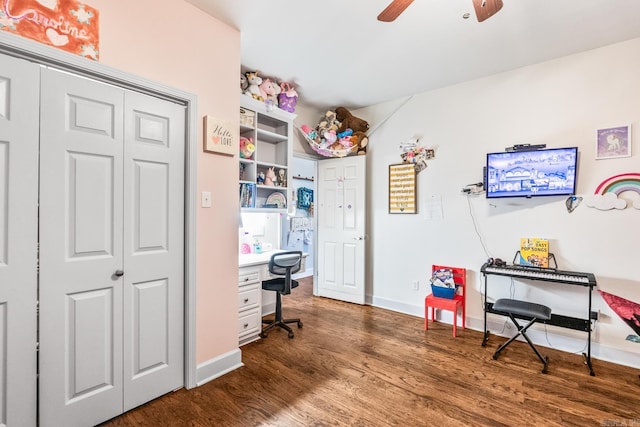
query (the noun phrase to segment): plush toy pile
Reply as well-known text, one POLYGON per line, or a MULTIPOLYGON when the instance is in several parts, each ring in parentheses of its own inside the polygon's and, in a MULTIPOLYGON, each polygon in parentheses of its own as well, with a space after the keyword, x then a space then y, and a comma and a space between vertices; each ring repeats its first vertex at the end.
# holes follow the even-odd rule
POLYGON ((264 102, 267 106, 272 108, 277 107, 289 112, 294 113, 298 96, 296 91, 291 87, 290 83, 284 82, 278 83, 274 78, 263 78, 259 76, 257 71, 248 71, 240 75, 240 89, 241 93, 250 96, 259 101, 264 102))
POLYGON ((315 128, 305 125, 301 126, 301 130, 305 135, 311 147, 318 153, 326 157, 342 157, 355 154, 362 155, 366 154, 366 149, 368 142, 368 137, 366 133, 370 127, 367 121, 352 115, 346 107, 337 107, 336 109, 327 111, 315 128))

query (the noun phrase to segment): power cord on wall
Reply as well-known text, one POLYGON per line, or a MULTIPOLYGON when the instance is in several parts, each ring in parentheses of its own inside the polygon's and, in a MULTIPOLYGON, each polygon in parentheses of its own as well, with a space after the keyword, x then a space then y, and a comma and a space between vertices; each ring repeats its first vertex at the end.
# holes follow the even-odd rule
POLYGON ((479 241, 483 249, 484 253, 484 258, 489 258, 491 257, 484 241, 484 239, 479 230, 479 228, 473 209, 471 202, 471 195, 467 193, 467 200, 469 211, 470 217, 471 217, 475 232, 479 239, 479 241))
MULTIPOLYGON (((547 324, 545 322, 544 326, 545 338, 550 348, 562 351, 566 351, 565 350, 561 350, 554 346, 549 340, 547 328, 547 324)), ((575 351, 568 351, 569 353, 576 354, 583 354, 586 352, 589 340, 588 339, 584 341, 586 342, 585 343, 581 350, 575 351)), ((595 331, 596 327, 596 322, 592 322, 592 326, 593 328, 591 332, 593 333, 595 331)))

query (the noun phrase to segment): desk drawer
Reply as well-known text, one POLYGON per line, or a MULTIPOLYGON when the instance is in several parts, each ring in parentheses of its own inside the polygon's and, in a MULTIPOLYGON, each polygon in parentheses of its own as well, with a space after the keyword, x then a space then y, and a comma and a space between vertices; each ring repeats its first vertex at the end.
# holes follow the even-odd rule
POLYGON ((261 326, 261 317, 259 309, 254 309, 240 314, 238 326, 239 337, 258 332, 261 326))
POLYGON ((243 292, 244 286, 238 294, 238 303, 239 311, 244 311, 253 308, 258 307, 260 303, 261 295, 261 288, 255 287, 249 289, 243 292))
POLYGON ((239 286, 245 286, 250 284, 259 283, 260 281, 260 269, 247 270, 241 269, 239 272, 239 276, 238 280, 239 286))

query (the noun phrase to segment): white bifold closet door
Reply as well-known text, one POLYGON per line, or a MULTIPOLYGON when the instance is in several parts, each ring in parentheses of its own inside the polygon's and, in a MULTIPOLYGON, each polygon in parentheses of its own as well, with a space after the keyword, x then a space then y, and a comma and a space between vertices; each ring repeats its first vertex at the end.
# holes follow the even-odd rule
POLYGON ((36 312, 37 290, 38 141, 39 91, 39 67, 26 61, 0 55, 0 426, 36 426, 37 317, 36 312))
POLYGON ((40 177, 40 332, 39 422, 43 426, 88 426, 104 421, 183 385, 184 173, 185 109, 180 105, 53 70, 42 69, 41 76, 40 177))

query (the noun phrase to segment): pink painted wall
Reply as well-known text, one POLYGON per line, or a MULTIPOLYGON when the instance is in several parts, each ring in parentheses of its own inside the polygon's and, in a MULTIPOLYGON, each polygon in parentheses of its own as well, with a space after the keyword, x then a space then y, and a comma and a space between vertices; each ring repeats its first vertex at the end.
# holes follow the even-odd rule
POLYGON ((240 56, 240 33, 182 0, 135 0, 87 0, 89 4, 100 11, 100 62, 123 71, 179 89, 196 94, 198 98, 198 203, 201 190, 212 192, 213 208, 200 208, 197 204, 197 363, 202 363, 238 347, 237 322, 237 233, 238 209, 237 186, 232 184, 237 178, 237 158, 202 152, 202 117, 207 114, 238 123, 240 56))

